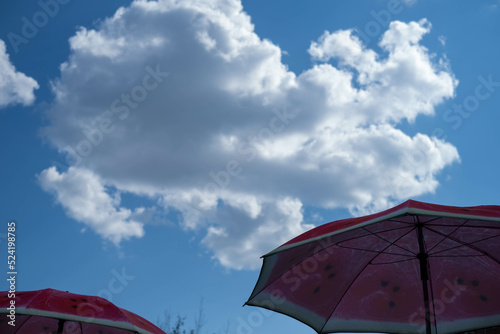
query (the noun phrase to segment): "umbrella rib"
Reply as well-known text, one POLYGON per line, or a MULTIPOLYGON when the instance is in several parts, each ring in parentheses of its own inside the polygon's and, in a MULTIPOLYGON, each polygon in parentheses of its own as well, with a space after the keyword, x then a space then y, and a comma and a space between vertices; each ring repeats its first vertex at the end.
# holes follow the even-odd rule
POLYGON ((30 315, 28 315, 28 317, 17 329, 14 333, 23 333, 19 331, 22 329, 21 328, 30 320, 32 316, 30 315))
MULTIPOLYGON (((407 235, 412 231, 415 229, 411 229, 404 234, 396 239, 395 241, 391 242, 388 240, 387 240, 379 235, 372 232, 368 230, 367 231, 373 235, 379 238, 388 243, 389 243, 389 246, 384 249, 384 250, 393 245, 415 256, 417 255, 417 254, 396 244, 396 242, 400 240, 402 238, 407 235)), ((392 231, 393 230, 389 230, 385 231, 377 232, 378 233, 390 231, 392 231)), ((385 253, 387 254, 391 254, 392 253, 385 253)), ((397 254, 392 254, 394 255, 396 255, 397 254)), ((367 230, 364 228, 363 228, 363 229, 367 230)))
POLYGON ((373 263, 373 262, 370 264, 375 265, 383 265, 399 263, 405 262, 409 261, 414 260, 414 257, 412 257, 407 259, 394 261, 387 262, 373 263))
MULTIPOLYGON (((355 250, 368 252, 377 253, 380 255, 380 251, 375 250, 371 250, 360 248, 343 246, 339 244, 335 245, 340 248, 355 250)), ((385 253, 383 254, 385 254, 397 256, 402 256, 409 257, 413 258, 415 256, 406 254, 401 254, 389 252, 385 253)))
MULTIPOLYGON (((404 227, 391 228, 375 232, 370 231, 367 227, 362 227, 362 229, 366 230, 371 234, 379 233, 383 233, 388 232, 395 231, 403 229, 405 229, 409 228, 408 226, 404 226, 404 227)), ((391 222, 404 223, 404 222, 391 221, 391 222)), ((409 223, 408 225, 410 225, 409 223)))
MULTIPOLYGON (((413 223, 402 221, 398 220, 394 218, 390 219, 388 219, 385 221, 399 223, 409 225, 413 225, 413 223)), ((406 215, 404 216, 402 217, 404 217, 408 216, 406 215)))
MULTIPOLYGON (((456 246, 439 251, 432 254, 433 256, 436 254, 442 253, 448 251, 455 249, 460 248, 464 246, 472 245, 472 244, 480 242, 498 237, 500 237, 500 235, 497 235, 489 237, 483 239, 477 240, 473 242, 469 243, 462 244, 458 246, 456 246)), ((449 240, 456 241, 452 239, 451 239, 449 240)), ((484 254, 484 252, 482 256, 486 255, 484 254)))
MULTIPOLYGON (((404 224, 411 226, 414 226, 415 223, 414 222, 410 222, 400 221, 395 218, 390 218, 392 219, 387 219, 386 221, 399 223, 404 224)), ((443 217, 435 217, 425 222, 425 224, 427 224, 436 220, 438 220, 443 217)), ((407 214, 401 217, 403 217, 412 216, 413 218, 414 214, 407 214)), ((448 225, 447 225, 445 226, 450 226, 448 225)))
MULTIPOLYGON (((333 244, 330 246, 337 245, 337 247, 340 242, 341 243, 358 239, 363 238, 369 235, 376 235, 375 233, 363 227, 363 228, 360 229, 367 231, 368 233, 369 234, 364 234, 359 236, 355 236, 338 242, 339 243, 334 244, 333 244)), ((405 229, 409 227, 399 227, 397 228, 389 229, 377 232, 378 233, 383 233, 392 231, 396 231, 401 229, 405 229)), ((389 242, 389 241, 383 239, 384 241, 389 242)), ((407 250, 403 248, 403 250, 407 250)))
MULTIPOLYGON (((302 263, 309 257, 313 256, 322 251, 330 247, 337 246, 337 247, 341 247, 343 246, 339 246, 339 243, 335 243, 327 246, 321 246, 321 249, 320 249, 313 253, 309 256, 296 263, 291 265, 286 269, 282 272, 287 272, 298 266, 302 263)), ((280 278, 279 274, 276 278, 266 283, 258 292, 254 291, 252 293, 249 300, 254 296, 255 296, 265 289, 271 285, 276 281, 280 279, 280 278)), ((368 236, 369 234, 365 234, 363 235, 349 238, 345 240, 341 241, 342 242, 350 241, 368 236)), ((314 243, 314 241, 311 242, 314 243)), ((343 247, 346 248, 348 247, 343 247)))
POLYGON ((482 255, 439 255, 435 256, 433 255, 429 255, 429 257, 436 258, 451 258, 455 257, 460 258, 479 257, 483 257, 487 255, 484 254, 480 254, 482 255))
MULTIPOLYGON (((364 270, 370 265, 372 265, 372 261, 378 256, 383 253, 386 249, 390 247, 393 243, 391 243, 388 245, 382 250, 377 254, 371 258, 357 274, 346 289, 337 303, 326 319, 328 319, 326 321, 318 333, 321 333, 328 322, 328 321, 336 310, 349 290, 359 277, 364 270)), ((394 241, 394 243, 396 242, 414 230, 414 228, 404 234, 394 241)))
MULTIPOLYGON (((482 250, 475 246, 471 243, 467 243, 457 239, 450 236, 447 238, 458 243, 462 245, 470 248, 478 252, 483 254, 491 259, 497 263, 500 264, 500 260, 488 253, 482 250)), ((427 227, 426 228, 438 234, 443 235, 441 232, 437 231, 434 230, 427 227)), ((473 243, 482 241, 483 240, 478 240, 480 241, 476 241, 473 243)), ((494 237, 498 237, 498 234, 497 236, 494 237)))
MULTIPOLYGON (((351 238, 344 240, 338 243, 334 244, 328 247, 335 246, 340 247, 340 248, 356 250, 369 252, 373 252, 378 253, 379 256, 382 253, 391 255, 402 256, 406 256, 411 257, 416 256, 416 254, 400 246, 395 244, 399 240, 411 232, 412 230, 408 231, 393 242, 391 242, 364 227, 362 228, 369 233, 364 235, 351 238), (339 244, 345 242, 354 240, 365 237, 368 235, 373 235, 390 244, 382 251, 371 250, 360 248, 343 246, 339 244), (393 253, 384 253, 385 249, 393 245, 399 248, 411 254, 412 255, 393 253)), ((401 229, 405 229, 408 227, 400 227, 402 228, 397 228, 384 230, 376 233, 381 233, 386 232, 393 231, 401 229)), ((325 246, 322 250, 326 248, 325 246)))
MULTIPOLYGON (((444 237, 437 243, 427 251, 429 253, 436 247, 440 244, 450 236, 454 233, 461 227, 470 220, 466 220, 460 225, 456 226, 456 228, 450 233, 446 236, 442 236, 444 237)), ((434 226, 436 226, 435 224, 434 226)))
MULTIPOLYGON (((335 246, 346 249, 350 249, 371 252, 378 252, 377 256, 380 255, 380 252, 372 250, 361 249, 351 248, 339 245, 340 242, 337 243, 326 246, 322 246, 320 250, 319 250, 309 256, 313 256, 318 253, 330 247, 335 246)), ((256 291, 252 292, 251 297, 256 295, 274 283, 275 281, 279 280, 279 276, 269 282, 265 282, 267 283, 257 292, 256 291)), ((342 241, 341 242, 345 242, 365 237, 369 235, 373 235, 374 233, 368 230, 365 230, 369 233, 358 236, 352 237, 342 241)), ((283 272, 287 272, 291 270, 295 267, 299 265, 307 259, 307 257, 302 260, 292 265, 283 272)), ((403 229, 408 227, 400 227, 402 228, 389 229, 380 232, 386 232, 394 230, 403 229)), ((410 233, 412 229, 404 234, 393 242, 397 242, 401 238, 410 233)), ((385 253, 388 254, 393 255, 406 256, 406 255, 402 254, 392 253, 385 253)), ((400 247, 402 250, 407 251, 413 255, 417 255, 410 251, 400 247)), ((391 242, 382 252, 386 249, 392 245, 391 242)), ((412 255, 407 255, 408 257, 412 255)))
POLYGON ((378 256, 379 255, 375 255, 371 260, 367 262, 364 266, 357 274, 345 290, 335 306, 326 319, 325 323, 324 324, 318 332, 318 333, 322 333, 323 330, 328 322, 328 321, 332 316, 335 311, 342 301, 345 296, 352 286, 356 281, 364 270, 370 265, 372 260, 378 256))
MULTIPOLYGON (((485 229, 485 228, 489 229, 493 229, 500 230, 500 227, 492 226, 474 225, 468 225, 464 227, 471 228, 481 228, 485 229)), ((451 224, 428 224, 431 226, 436 226, 451 227, 455 226, 462 227, 463 224, 459 225, 451 224)), ((466 221, 469 222, 470 220, 466 221)))
MULTIPOLYGON (((322 248, 314 252, 310 255, 293 264, 289 265, 286 269, 283 270, 283 272, 288 272, 302 263, 308 258, 313 256, 326 249, 335 246, 340 247, 337 242, 336 244, 332 244, 327 246, 319 246, 322 248)), ((280 279, 280 275, 277 275, 275 278, 270 281, 267 281, 265 285, 260 288, 260 290, 256 291, 254 290, 251 295, 248 301, 247 302, 254 297, 280 279)), ((353 240, 367 236, 370 234, 366 234, 364 235, 350 238, 343 241, 342 242, 353 240)), ((259 274, 262 274, 262 270, 261 273, 259 274)), ((260 281, 260 276, 259 279, 260 281)))

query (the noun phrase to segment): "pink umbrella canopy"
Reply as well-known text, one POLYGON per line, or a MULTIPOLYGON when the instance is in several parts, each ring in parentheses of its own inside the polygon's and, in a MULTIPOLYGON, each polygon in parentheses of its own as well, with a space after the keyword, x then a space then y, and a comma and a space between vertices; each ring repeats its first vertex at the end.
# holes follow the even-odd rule
POLYGON ((293 239, 264 256, 264 263, 257 283, 246 304, 265 308, 291 316, 310 326, 319 333, 354 332, 411 333, 441 334, 461 332, 500 325, 500 206, 453 207, 431 204, 410 200, 391 209, 367 216, 336 221, 317 227, 293 239))
POLYGON ((167 334, 145 319, 133 313, 118 307, 105 299, 99 297, 82 295, 50 289, 33 291, 21 291, 15 292, 15 298, 11 298, 9 291, 0 292, 0 313, 7 313, 0 318, 0 334, 39 334, 43 333, 52 334, 135 334, 167 334), (14 314, 12 311, 11 300, 15 301, 14 314))

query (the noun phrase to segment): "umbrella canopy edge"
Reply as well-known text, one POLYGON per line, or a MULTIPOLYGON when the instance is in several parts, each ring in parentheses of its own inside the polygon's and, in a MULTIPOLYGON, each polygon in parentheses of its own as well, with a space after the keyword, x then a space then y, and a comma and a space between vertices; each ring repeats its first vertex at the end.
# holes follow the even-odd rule
MULTIPOLYGON (((463 207, 449 206, 433 204, 412 200, 408 200, 393 208, 374 214, 375 217, 366 221, 335 231, 310 238, 293 243, 288 243, 280 246, 266 254, 262 257, 267 257, 286 250, 300 246, 305 244, 323 239, 358 228, 368 226, 384 220, 391 219, 407 215, 419 215, 434 216, 438 215, 443 217, 469 219, 500 222, 500 215, 494 216, 471 214, 465 213, 468 211, 472 211, 487 207, 489 206, 463 207), (451 208, 455 209, 458 211, 465 211, 462 213, 445 211, 451 208), (436 210, 421 208, 426 206, 437 209, 439 208, 442 210, 436 210)), ((361 219, 371 216, 354 217, 349 219, 361 219)))
MULTIPOLYGON (((49 318, 60 319, 68 321, 74 321, 91 324, 100 325, 122 329, 131 331, 136 332, 140 334, 155 334, 151 332, 140 328, 123 321, 116 321, 98 318, 91 318, 75 315, 70 315, 63 313, 39 310, 22 307, 18 307, 16 310, 16 314, 20 315, 37 316, 49 318)), ((10 310, 6 308, 0 308, 0 314, 9 314, 10 310)))

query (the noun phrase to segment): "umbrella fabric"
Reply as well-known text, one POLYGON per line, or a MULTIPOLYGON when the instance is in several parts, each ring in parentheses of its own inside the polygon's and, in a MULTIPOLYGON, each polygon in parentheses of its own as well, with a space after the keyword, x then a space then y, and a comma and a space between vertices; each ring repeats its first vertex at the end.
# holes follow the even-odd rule
POLYGON ((15 292, 15 299, 10 298, 8 291, 0 292, 0 313, 8 313, 0 317, 0 333, 7 334, 57 333, 68 334, 129 334, 133 333, 148 334, 164 334, 166 333, 145 319, 133 313, 118 307, 105 299, 99 297, 82 295, 51 289, 46 289, 35 291, 21 291, 15 292), (9 325, 11 312, 10 307, 11 300, 15 300, 15 326, 9 325))
POLYGON ((430 204, 410 200, 389 210, 367 216, 336 221, 315 228, 293 239, 264 256, 264 263, 257 283, 246 304, 265 308, 289 315, 309 325, 319 333, 350 332, 421 333, 454 333, 500 325, 500 206, 454 207, 430 204))

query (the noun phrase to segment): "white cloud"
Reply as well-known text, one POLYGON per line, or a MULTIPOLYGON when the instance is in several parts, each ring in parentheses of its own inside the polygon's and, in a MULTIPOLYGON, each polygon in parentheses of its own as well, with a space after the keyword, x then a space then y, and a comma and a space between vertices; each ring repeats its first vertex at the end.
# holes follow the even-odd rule
MULTIPOLYGON (((130 219, 133 214, 131 210, 125 208, 119 207, 120 202, 120 198, 117 192, 114 197, 109 195, 100 179, 89 170, 71 167, 64 173, 59 173, 54 166, 41 172, 38 178, 43 189, 56 195, 57 202, 67 210, 67 214, 74 219, 85 224, 100 235, 118 245, 122 239, 128 239, 132 237, 142 237, 144 233, 142 224, 130 219)), ((142 213, 143 209, 139 208, 137 213, 142 213)))
MULTIPOLYGON (((88 173, 99 180, 95 185, 105 195, 103 184, 141 196, 159 199, 158 205, 180 212, 180 224, 187 230, 204 231, 203 243, 222 265, 234 268, 257 268, 260 264, 259 256, 312 226, 303 219, 302 206, 345 207, 358 214, 385 208, 397 201, 435 191, 438 184, 437 173, 459 159, 456 148, 450 144, 424 134, 409 136, 397 128, 399 121, 412 121, 420 115, 432 115, 436 105, 453 96, 457 82, 443 60, 433 58, 419 42, 432 27, 426 20, 408 23, 392 22, 380 42, 385 56, 366 48, 351 30, 326 33, 308 49, 316 64, 299 75, 290 72, 282 61, 280 48, 256 35, 249 17, 238 0, 199 1, 134 1, 130 7, 121 9, 96 30, 81 29, 71 40, 71 56, 61 68, 61 76, 54 84, 56 99, 48 114, 51 124, 43 130, 48 139, 64 154, 68 153, 80 163, 67 173, 88 173), (170 75, 156 81, 150 69, 170 75), (145 89, 156 82, 156 88, 145 89)), ((50 188, 59 179, 47 178, 44 188, 53 189, 60 199, 69 183, 50 188)), ((104 211, 114 215, 126 209, 108 204, 104 211)), ((93 216, 77 218, 92 226, 93 216)), ((71 215, 75 203, 63 203, 71 215)), ((42 173, 55 174, 50 168, 42 173)), ((130 215, 120 220, 126 224, 130 215)))
MULTIPOLYGON (((435 106, 445 99, 453 96, 457 81, 447 70, 444 66, 439 66, 431 61, 430 56, 426 48, 418 44, 425 34, 430 31, 431 25, 427 20, 423 19, 418 22, 405 23, 397 21, 391 22, 388 31, 384 33, 379 44, 390 55, 383 60, 372 50, 366 50, 358 37, 354 36, 351 30, 332 33, 327 32, 316 42, 312 42, 309 52, 314 59, 325 61, 335 57, 343 65, 358 72, 357 82, 365 89, 357 93, 364 94, 357 104, 357 109, 362 112, 356 117, 361 116, 364 112, 369 113, 365 119, 367 123, 372 122, 400 121, 405 118, 412 122, 418 114, 433 114, 435 106)), ((355 93, 346 96, 356 97, 355 93)), ((357 122, 363 122, 361 117, 357 122)))
POLYGON ((22 73, 17 71, 10 61, 9 56, 6 52, 6 47, 4 42, 0 39, 0 109, 15 104, 30 105, 35 101, 34 90, 39 88, 38 83, 33 78, 29 77, 22 73))
POLYGON ((223 265, 231 268, 242 269, 257 268, 260 264, 256 257, 256 250, 262 251, 269 250, 315 226, 303 223, 302 204, 299 199, 285 198, 277 202, 264 204, 259 218, 254 218, 233 207, 218 209, 215 216, 217 224, 208 227, 203 243, 213 250, 215 258, 223 265))
POLYGON ((442 35, 441 34, 438 38, 438 40, 442 46, 446 46, 446 37, 442 35))

